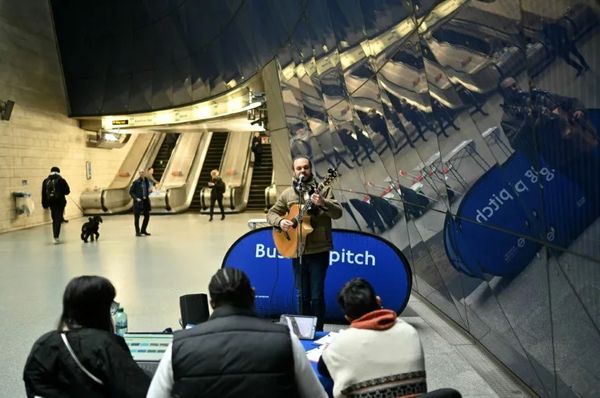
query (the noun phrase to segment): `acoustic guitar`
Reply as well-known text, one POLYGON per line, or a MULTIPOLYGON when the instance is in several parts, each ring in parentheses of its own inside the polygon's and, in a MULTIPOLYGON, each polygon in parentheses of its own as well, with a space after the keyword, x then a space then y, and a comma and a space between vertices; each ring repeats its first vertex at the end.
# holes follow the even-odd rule
MULTIPOLYGON (((313 204, 310 198, 301 206, 298 204, 293 204, 284 218, 293 222, 293 225, 287 232, 277 227, 273 229, 273 240, 278 251, 283 257, 290 258, 296 258, 298 254, 303 252, 307 236, 312 233, 313 229, 310 223, 310 216, 305 214, 312 208, 313 204)), ((329 169, 327 177, 317 186, 315 192, 320 193, 324 188, 328 186, 334 181, 338 174, 336 169, 329 169)))
POLYGON ((562 139, 568 144, 581 153, 589 153, 595 151, 599 144, 598 135, 592 123, 584 118, 580 119, 575 119, 571 113, 558 106, 553 109, 543 105, 517 105, 503 104, 502 107, 510 112, 521 116, 526 115, 532 118, 539 117, 551 120, 556 120, 558 123, 558 130, 562 139))
POLYGON ((542 90, 533 89, 531 93, 536 108, 541 116, 556 120, 558 120, 560 134, 565 143, 570 145, 579 152, 586 153, 594 152, 598 144, 598 137, 594 126, 586 118, 575 119, 571 111, 564 109, 561 104, 554 101, 552 96, 542 90))
POLYGON ((598 145, 598 138, 594 126, 588 121, 584 119, 576 120, 567 112, 560 108, 557 108, 552 112, 558 116, 561 129, 561 137, 572 144, 575 149, 584 153, 589 153, 594 151, 598 145))

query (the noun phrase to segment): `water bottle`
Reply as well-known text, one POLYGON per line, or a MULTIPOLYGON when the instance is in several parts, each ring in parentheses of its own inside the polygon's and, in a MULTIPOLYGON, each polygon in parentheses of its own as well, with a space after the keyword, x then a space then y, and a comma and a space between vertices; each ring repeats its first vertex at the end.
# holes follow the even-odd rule
POLYGON ((128 330, 128 322, 127 315, 125 312, 123 307, 119 307, 115 316, 115 333, 118 335, 123 336, 128 330))

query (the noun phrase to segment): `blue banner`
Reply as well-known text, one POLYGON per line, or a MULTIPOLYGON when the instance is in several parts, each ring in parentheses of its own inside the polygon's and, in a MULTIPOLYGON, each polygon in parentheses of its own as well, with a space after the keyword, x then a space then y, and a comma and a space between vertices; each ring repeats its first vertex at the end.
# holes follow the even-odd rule
POLYGON ((447 216, 444 233, 446 250, 455 269, 470 276, 483 278, 485 274, 501 276, 514 276, 528 265, 535 254, 541 248, 542 242, 566 248, 599 215, 598 204, 586 196, 578 185, 542 161, 538 171, 526 157, 516 152, 503 164, 493 166, 473 185, 463 198, 455 217, 447 216))
MULTIPOLYGON (((333 229, 334 250, 330 252, 330 265, 325 282, 326 322, 340 322, 344 320, 343 315, 337 304, 337 293, 346 282, 355 277, 362 277, 368 280, 382 299, 384 307, 392 309, 400 313, 405 307, 411 293, 412 275, 407 259, 393 244, 377 236, 355 231, 333 229)), ((273 242, 271 227, 251 231, 240 238, 233 244, 224 258, 222 266, 239 268, 248 275, 256 291, 256 310, 259 315, 265 317, 277 317, 283 313, 297 313, 296 295, 294 285, 291 259, 279 257, 273 242)))

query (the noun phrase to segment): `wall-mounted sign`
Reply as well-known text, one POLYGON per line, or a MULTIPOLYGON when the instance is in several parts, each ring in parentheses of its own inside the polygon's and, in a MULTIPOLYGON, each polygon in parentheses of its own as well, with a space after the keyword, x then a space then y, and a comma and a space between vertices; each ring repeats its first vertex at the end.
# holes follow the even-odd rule
POLYGON ((88 180, 92 179, 92 165, 91 161, 86 161, 85 165, 86 179, 88 180))

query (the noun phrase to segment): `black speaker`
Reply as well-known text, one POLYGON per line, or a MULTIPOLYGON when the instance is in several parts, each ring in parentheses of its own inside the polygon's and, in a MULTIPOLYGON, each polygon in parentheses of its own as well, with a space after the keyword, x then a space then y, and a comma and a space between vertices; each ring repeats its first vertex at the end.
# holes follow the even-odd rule
POLYGON ((189 324, 194 325, 207 321, 209 317, 208 298, 206 294, 190 294, 186 295, 180 296, 180 309, 182 322, 182 326, 184 327, 189 324))
POLYGON ((14 106, 14 101, 8 100, 3 103, 2 110, 0 117, 1 120, 9 120, 14 106))

